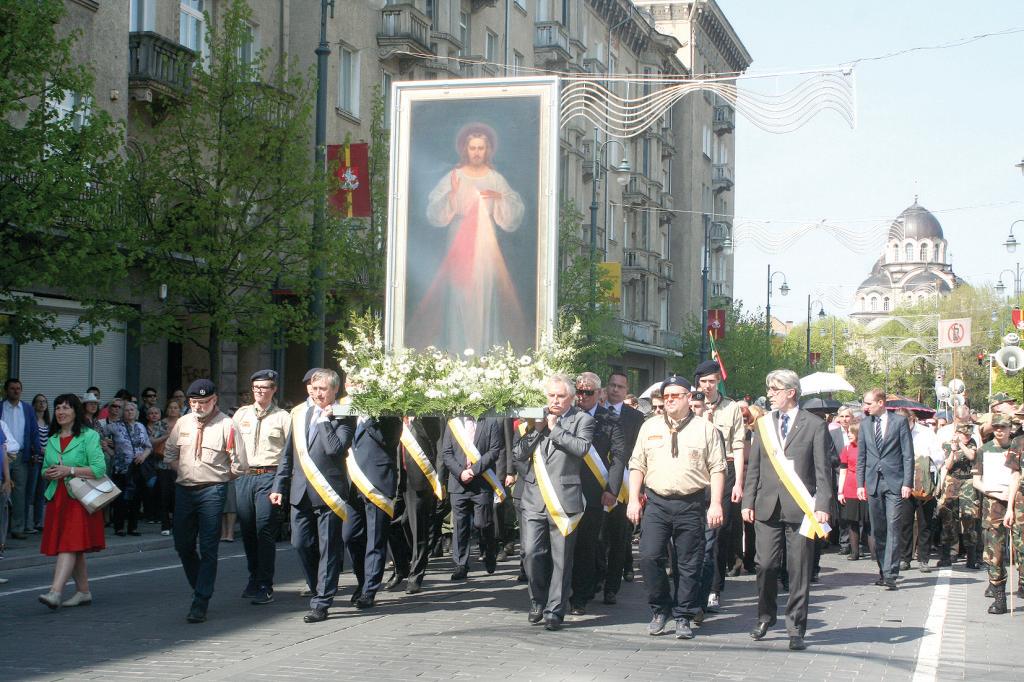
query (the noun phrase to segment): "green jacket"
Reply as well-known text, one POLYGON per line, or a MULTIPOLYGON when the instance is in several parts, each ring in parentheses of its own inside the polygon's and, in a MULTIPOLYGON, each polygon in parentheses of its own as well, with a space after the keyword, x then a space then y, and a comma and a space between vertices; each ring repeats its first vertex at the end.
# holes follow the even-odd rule
MULTIPOLYGON (((75 467, 90 467, 96 479, 106 476, 106 461, 100 445, 100 439, 98 434, 94 429, 83 428, 80 435, 72 439, 62 454, 60 450, 60 435, 53 435, 47 441, 44 454, 43 470, 59 464, 61 459, 64 466, 75 467)), ((56 490, 57 480, 51 480, 45 491, 44 495, 47 500, 51 500, 56 490)))

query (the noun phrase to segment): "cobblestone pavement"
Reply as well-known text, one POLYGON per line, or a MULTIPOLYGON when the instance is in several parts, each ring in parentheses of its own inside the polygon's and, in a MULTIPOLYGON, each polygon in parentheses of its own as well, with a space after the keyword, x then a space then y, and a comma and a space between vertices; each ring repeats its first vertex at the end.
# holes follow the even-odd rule
POLYGON ((983 571, 966 572, 959 566, 941 573, 906 572, 897 593, 871 586, 873 564, 825 554, 821 582, 813 587, 806 652, 789 652, 782 620, 763 642, 753 642, 747 634, 755 618, 756 602, 753 575, 728 580, 721 614, 708 619, 691 642, 645 635, 648 612, 642 581, 624 584, 618 606, 591 604, 585 616, 567 618, 565 629, 553 633, 526 623, 526 587, 516 582, 517 563, 503 563, 492 577, 475 570, 467 583, 451 584, 449 560, 434 559, 422 594, 380 593, 377 608, 358 612, 346 603, 355 579, 344 574, 342 595, 327 622, 311 625, 301 622, 308 603, 296 595, 302 586, 297 562, 289 546, 279 545, 276 603, 257 607, 238 597, 246 577, 240 543, 222 544, 218 587, 205 625, 185 624, 190 595, 175 554, 157 536, 119 545, 150 550, 92 555, 89 560, 94 605, 51 612, 35 600, 48 587, 52 566, 15 549, 0 564, 0 575, 11 580, 0 588, 0 639, 3 643, 2 680, 73 679, 324 679, 451 680, 455 679, 580 680, 650 679, 729 680, 838 680, 1015 679, 1019 637, 1024 630, 1024 605, 1018 603, 1016 617, 987 615, 983 571), (932 637, 934 655, 920 666, 918 660, 938 580, 948 584, 948 608, 939 611, 940 638, 932 637))

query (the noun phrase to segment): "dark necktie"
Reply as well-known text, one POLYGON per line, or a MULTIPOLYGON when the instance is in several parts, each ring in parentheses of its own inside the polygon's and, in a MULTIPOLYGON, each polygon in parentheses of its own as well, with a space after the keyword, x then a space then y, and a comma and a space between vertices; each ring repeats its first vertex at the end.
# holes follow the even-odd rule
POLYGON ((881 417, 875 416, 874 419, 874 435, 876 446, 880 451, 882 442, 882 434, 881 417))
POLYGON ((790 418, 788 414, 783 414, 781 417, 781 432, 782 440, 785 441, 788 435, 789 427, 789 420, 790 418))

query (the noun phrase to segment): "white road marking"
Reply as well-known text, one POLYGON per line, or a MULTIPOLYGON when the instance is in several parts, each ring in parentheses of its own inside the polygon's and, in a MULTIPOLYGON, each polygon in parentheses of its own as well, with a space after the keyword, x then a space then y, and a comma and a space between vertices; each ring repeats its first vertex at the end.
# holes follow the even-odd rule
POLYGON ((930 609, 924 627, 925 633, 922 638, 914 668, 913 682, 932 682, 936 679, 940 658, 943 629, 947 611, 950 589, 951 568, 940 569, 939 578, 935 587, 930 609))

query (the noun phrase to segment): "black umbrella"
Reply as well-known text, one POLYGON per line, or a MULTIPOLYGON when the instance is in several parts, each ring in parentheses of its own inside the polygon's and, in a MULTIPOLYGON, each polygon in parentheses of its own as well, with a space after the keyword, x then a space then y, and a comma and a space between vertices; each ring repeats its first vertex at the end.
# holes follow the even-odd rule
POLYGON ((841 402, 836 400, 819 398, 815 397, 804 401, 800 407, 814 413, 834 413, 842 406, 841 402))

